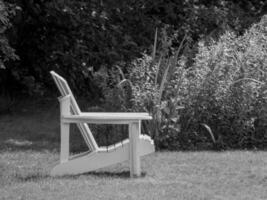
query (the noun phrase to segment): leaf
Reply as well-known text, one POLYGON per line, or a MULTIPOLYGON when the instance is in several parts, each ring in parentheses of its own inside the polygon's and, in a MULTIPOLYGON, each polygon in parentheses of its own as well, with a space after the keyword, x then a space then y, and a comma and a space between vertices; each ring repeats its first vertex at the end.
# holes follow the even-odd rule
POLYGON ((216 143, 216 141, 213 133, 211 129, 207 124, 201 123, 202 126, 207 130, 210 135, 213 142, 214 143, 216 143))
POLYGON ((0 59, 0 69, 6 69, 6 68, 2 61, 0 59))
POLYGON ((170 114, 170 108, 168 107, 164 107, 163 110, 164 113, 168 115, 170 114))
POLYGON ((177 123, 180 117, 174 117, 170 118, 171 121, 175 123, 177 123))
POLYGON ((167 77, 170 66, 170 65, 169 61, 168 64, 163 76, 163 78, 162 78, 160 87, 159 91, 158 100, 158 104, 159 104, 162 98, 162 96, 165 84, 167 81, 167 77))
POLYGON ((154 40, 153 50, 152 55, 152 61, 154 62, 156 54, 157 44, 157 38, 158 36, 157 35, 158 29, 156 28, 154 40))
POLYGON ((159 75, 159 71, 161 64, 162 60, 162 56, 161 54, 159 61, 156 66, 156 72, 155 83, 155 87, 157 85, 158 75, 159 75))

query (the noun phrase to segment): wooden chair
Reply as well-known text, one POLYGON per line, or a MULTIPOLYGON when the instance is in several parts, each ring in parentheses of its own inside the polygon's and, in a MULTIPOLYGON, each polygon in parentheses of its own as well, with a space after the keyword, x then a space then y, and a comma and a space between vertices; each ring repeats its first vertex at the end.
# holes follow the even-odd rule
POLYGON ((140 156, 149 154, 155 151, 154 142, 148 135, 141 135, 141 120, 149 120, 153 118, 146 113, 121 113, 117 112, 113 113, 109 112, 81 112, 66 80, 53 71, 50 71, 51 74, 62 96, 59 97, 60 107, 60 128, 61 136, 60 159, 60 163, 53 168, 51 172, 52 176, 72 174, 78 174, 91 171, 128 160, 130 161, 130 173, 131 177, 141 175, 140 160, 140 156), (107 147, 99 147, 92 134, 87 123, 98 124, 128 124, 129 130, 129 138, 123 141, 107 147), (89 149, 87 152, 72 156, 69 155, 69 138, 70 124, 75 123, 79 129, 89 149))

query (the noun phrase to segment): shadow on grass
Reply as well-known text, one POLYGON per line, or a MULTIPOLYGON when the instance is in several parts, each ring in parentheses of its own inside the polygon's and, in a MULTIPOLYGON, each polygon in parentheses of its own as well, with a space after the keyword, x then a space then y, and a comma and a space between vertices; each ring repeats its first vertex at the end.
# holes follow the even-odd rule
MULTIPOLYGON (((108 178, 106 177, 117 178, 129 178, 130 176, 130 172, 128 171, 123 171, 121 172, 90 172, 85 174, 90 175, 91 175, 99 177, 108 178)), ((146 172, 142 172, 141 175, 141 177, 145 177, 146 176, 146 172)))
MULTIPOLYGON (((53 178, 58 179, 78 179, 82 176, 94 176, 100 178, 113 178, 126 179, 130 178, 130 172, 128 171, 115 172, 111 172, 105 171, 97 172, 93 171, 95 172, 91 172, 75 175, 67 175, 55 177, 53 178)), ((141 175, 141 177, 145 177, 146 176, 146 172, 142 172, 141 175)))
MULTIPOLYGON (((83 176, 84 177, 95 176, 93 177, 101 178, 106 179, 104 178, 121 179, 129 179, 130 177, 130 173, 129 171, 113 172, 102 171, 100 172, 91 172, 75 175, 69 175, 59 176, 53 177, 48 174, 40 173, 33 173, 26 175, 19 174, 15 174, 14 178, 18 181, 21 182, 36 182, 47 179, 52 179, 71 180, 75 180, 79 179, 83 176)), ((142 172, 141 174, 141 178, 146 176, 146 172, 142 172)))
POLYGON ((90 175, 95 176, 102 178, 108 178, 106 177, 117 178, 129 178, 130 176, 130 172, 128 171, 124 171, 120 172, 90 172, 86 173, 86 175, 90 175))
POLYGON ((59 144, 57 142, 49 141, 36 141, 30 142, 25 140, 21 141, 22 140, 8 139, 10 140, 1 141, 0 144, 0 152, 9 151, 9 152, 14 151, 22 151, 31 150, 35 151, 50 150, 52 151, 59 148, 59 144))
MULTIPOLYGON (((9 131, 4 131, 3 134, 0 134, 0 151, 23 151, 27 150, 38 151, 48 150, 50 151, 59 150, 60 144, 60 132, 58 129, 51 131, 45 131, 35 128, 28 132, 19 130, 9 131)), ((71 127, 70 138, 70 153, 77 153, 89 150, 88 149, 79 131, 71 127)), ((0 128, 1 131, 1 125, 0 128)))
POLYGON ((37 173, 35 174, 31 174, 24 176, 17 174, 16 173, 15 179, 21 182, 38 182, 38 181, 46 179, 51 178, 48 174, 43 174, 37 173))

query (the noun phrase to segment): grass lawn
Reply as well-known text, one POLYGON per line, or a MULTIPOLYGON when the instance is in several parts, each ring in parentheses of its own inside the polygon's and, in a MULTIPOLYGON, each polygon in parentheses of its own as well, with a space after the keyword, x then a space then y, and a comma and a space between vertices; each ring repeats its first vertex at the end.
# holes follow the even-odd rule
POLYGON ((267 151, 237 151, 215 152, 160 152, 147 156, 142 159, 142 170, 145 176, 138 178, 130 179, 128 166, 127 162, 94 172, 77 176, 68 176, 57 178, 50 177, 49 173, 54 164, 59 160, 58 147, 58 137, 59 133, 58 126, 58 114, 57 107, 51 106, 45 108, 45 111, 41 109, 42 105, 36 106, 37 110, 31 109, 7 115, 0 116, 0 199, 25 199, 29 200, 42 199, 70 199, 161 199, 198 200, 202 199, 211 200, 221 199, 226 200, 234 200, 245 199, 250 200, 267 199, 267 151))
POLYGON ((181 199, 179 200, 192 199, 198 200, 203 199, 221 199, 230 200, 249 199, 253 200, 262 199, 267 200, 267 152, 223 152, 219 153, 207 152, 159 152, 143 158, 142 163, 142 169, 145 173, 144 177, 131 179, 129 177, 128 167, 127 163, 120 164, 97 172, 76 176, 67 176, 59 178, 52 178, 48 175, 53 163, 58 160, 58 154, 47 150, 39 152, 28 150, 15 152, 4 151, 0 155, 0 199, 90 199, 181 199))

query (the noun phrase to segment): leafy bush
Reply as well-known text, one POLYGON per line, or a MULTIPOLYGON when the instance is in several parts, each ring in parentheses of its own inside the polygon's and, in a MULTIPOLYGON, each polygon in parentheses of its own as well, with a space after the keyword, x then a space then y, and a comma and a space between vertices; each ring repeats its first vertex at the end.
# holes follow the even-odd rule
POLYGON ((10 85, 13 85, 13 80, 15 79, 10 79, 8 76, 10 70, 10 66, 13 60, 14 61, 15 61, 19 59, 15 52, 15 50, 12 46, 10 42, 11 41, 12 41, 10 37, 10 30, 13 25, 12 23, 12 19, 13 19, 16 13, 20 8, 13 5, 0 0, 0 108, 0 113, 10 112, 10 109, 14 103, 14 100, 10 94, 13 88, 11 89, 10 85), (5 96, 5 98, 1 98, 3 96, 5 96), (7 86, 9 86, 9 90, 8 88, 7 86))
MULTIPOLYGON (((167 36, 166 29, 162 30, 160 39, 158 42, 158 34, 156 30, 153 52, 152 51, 152 56, 144 53, 142 57, 135 60, 128 65, 129 70, 126 77, 122 74, 122 80, 118 84, 120 87, 121 91, 131 94, 127 96, 128 99, 127 104, 121 104, 125 106, 126 110, 142 112, 149 112, 153 117, 153 121, 143 122, 143 128, 146 133, 151 135, 154 139, 158 148, 168 147, 169 148, 177 149, 177 143, 179 146, 179 141, 175 140, 175 145, 171 145, 170 141, 177 137, 173 132, 180 132, 179 119, 179 97, 177 96, 178 84, 180 83, 174 80, 181 79, 185 70, 182 68, 176 68, 178 58, 181 54, 184 45, 185 37, 180 43, 180 47, 176 50, 172 52, 172 46, 173 42, 171 38, 167 36)), ((123 95, 121 99, 125 99, 125 95, 123 95)))
POLYGON ((237 37, 234 33, 228 32, 221 37, 218 42, 212 42, 208 45, 203 42, 199 42, 199 51, 195 58, 195 62, 188 72, 182 84, 187 93, 181 93, 182 99, 185 106, 182 122, 183 131, 188 133, 193 132, 196 137, 189 139, 196 142, 197 138, 204 138, 203 142, 213 141, 209 138, 209 134, 215 135, 217 147, 243 148, 262 147, 266 146, 267 138, 267 109, 267 72, 266 68, 267 64, 267 34, 266 30, 267 24, 267 16, 264 16, 260 22, 252 26, 243 36, 237 37), (205 131, 210 133, 205 137, 205 131), (209 126, 210 130, 205 129, 209 126), (202 123, 207 126, 201 126, 202 123))
MULTIPOLYGON (((178 114, 179 104, 176 87, 177 83, 175 79, 179 78, 179 80, 183 70, 182 67, 175 71, 176 62, 183 46, 184 40, 182 41, 178 50, 174 52, 170 52, 172 41, 172 39, 168 37, 165 29, 163 28, 161 40, 158 42, 157 31, 155 37, 154 48, 153 55, 143 54, 142 58, 135 59, 127 66, 128 70, 126 74, 121 70, 124 68, 125 63, 121 63, 110 69, 102 68, 99 70, 93 72, 94 81, 103 92, 103 98, 100 106, 102 110, 115 111, 123 111, 148 112, 152 114, 153 120, 142 124, 143 131, 152 136, 156 142, 158 148, 168 144, 167 140, 171 140, 177 136, 172 133, 175 131, 180 131, 178 114), (156 55, 157 51, 155 50, 158 48, 159 55, 156 55), (159 47, 157 47, 157 43, 160 43, 159 47)), ((173 149, 177 149, 175 145, 173 145, 173 149)))
MULTIPOLYGON (((226 32, 218 41, 200 42, 198 52, 195 57, 193 65, 188 68, 187 59, 178 52, 182 49, 171 50, 171 40, 163 32, 158 53, 153 52, 152 56, 144 53, 143 57, 132 62, 127 77, 132 89, 132 103, 128 110, 139 111, 149 111, 154 119, 143 128, 154 137, 158 148, 162 149, 167 148, 171 150, 183 149, 236 148, 262 148, 266 146, 267 138, 266 128, 267 124, 267 76, 266 28, 267 19, 266 15, 259 23, 254 25, 242 36, 238 36, 231 32, 226 32), (186 107, 182 110, 181 119, 179 119, 181 105, 186 107)), ((182 48, 184 42, 180 42, 182 48)))
POLYGON ((18 59, 17 55, 15 54, 15 50, 11 47, 9 43, 9 39, 7 36, 7 31, 12 25, 10 21, 10 18, 14 16, 17 8, 16 9, 13 5, 5 3, 1 0, 0 1, 0 69, 4 69, 6 68, 5 63, 10 60, 14 60, 18 59))

